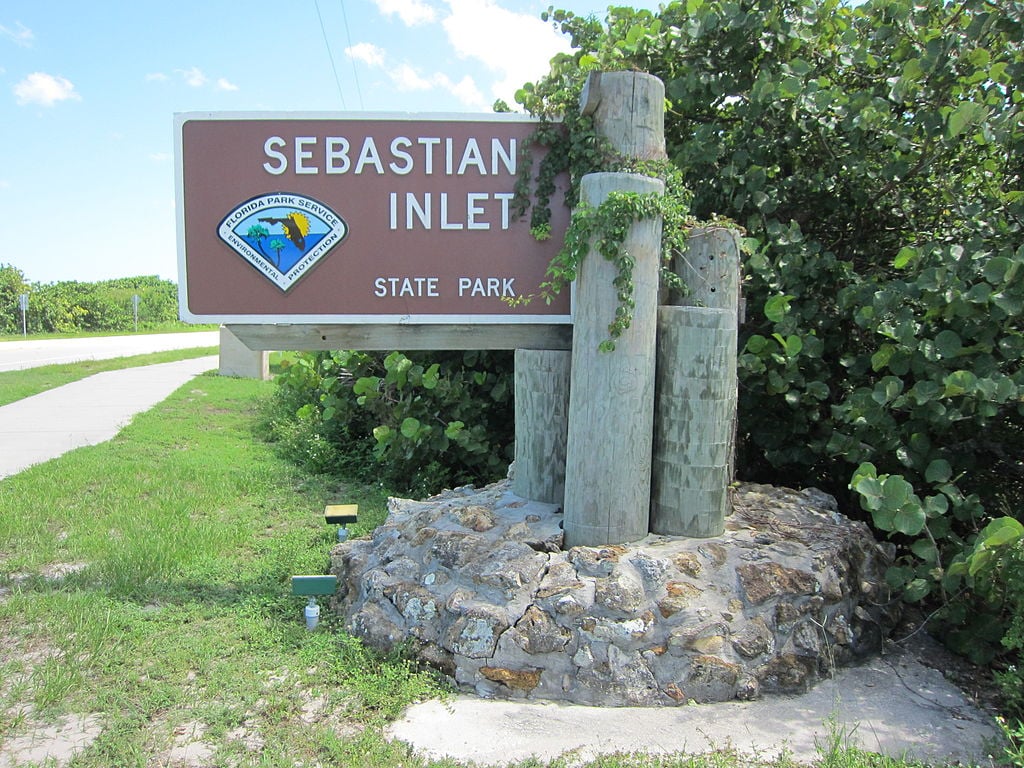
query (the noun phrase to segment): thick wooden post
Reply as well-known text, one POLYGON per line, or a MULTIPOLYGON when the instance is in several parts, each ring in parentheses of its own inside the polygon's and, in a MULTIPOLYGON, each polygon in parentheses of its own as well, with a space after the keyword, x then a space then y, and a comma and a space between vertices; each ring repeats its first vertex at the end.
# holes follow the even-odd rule
POLYGON ((660 534, 705 537, 721 535, 729 508, 727 488, 732 480, 737 390, 736 364, 740 293, 739 236, 737 231, 721 227, 693 228, 688 234, 686 251, 674 258, 674 270, 689 287, 689 293, 679 301, 680 306, 660 307, 655 439, 652 476, 651 531, 660 534))
POLYGON ((651 531, 659 534, 704 537, 721 535, 729 508, 727 490, 730 482, 732 431, 736 400, 736 315, 734 310, 693 307, 664 306, 659 308, 657 394, 651 506, 651 531))
POLYGON ((515 470, 512 480, 512 492, 521 497, 547 503, 562 505, 564 496, 571 353, 563 350, 538 350, 516 349, 515 354, 515 470))
MULTIPOLYGON (((634 301, 632 324, 617 341, 614 352, 600 352, 597 347, 605 340, 618 303, 615 285, 616 267, 592 250, 580 268, 576 285, 565 496, 565 538, 567 546, 594 546, 638 540, 648 533, 654 392, 655 344, 661 227, 660 218, 633 223, 623 247, 635 260, 633 275, 634 301)), ((660 180, 630 174, 606 173, 588 175, 582 180, 582 201, 596 207, 614 190, 643 194, 664 192, 660 180)))
POLYGON ((685 251, 674 256, 672 269, 689 288, 689 294, 678 301, 668 302, 682 306, 694 306, 728 310, 739 313, 740 295, 740 254, 738 230, 725 227, 696 227, 687 232, 687 246, 685 251))

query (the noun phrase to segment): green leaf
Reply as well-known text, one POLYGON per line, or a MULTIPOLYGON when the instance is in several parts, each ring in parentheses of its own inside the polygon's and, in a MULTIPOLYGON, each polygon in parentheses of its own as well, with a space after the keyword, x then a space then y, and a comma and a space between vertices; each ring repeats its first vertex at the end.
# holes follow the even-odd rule
POLYGON ((373 395, 377 393, 380 382, 379 377, 361 377, 356 380, 353 385, 353 393, 357 395, 373 395))
POLYGON ((864 477, 856 482, 853 487, 856 492, 861 495, 861 504, 869 511, 873 511, 881 508, 883 501, 883 490, 881 481, 877 478, 873 477, 864 477))
POLYGON ((1019 521, 1012 517, 1002 517, 993 520, 983 529, 979 536, 979 545, 989 548, 1001 547, 1024 538, 1024 526, 1019 521))
POLYGON ((1009 295, 1004 292, 991 295, 991 301, 1008 315, 1014 316, 1019 315, 1024 311, 1024 298, 1018 295, 1009 295))
POLYGON ((928 483, 944 483, 948 482, 952 474, 952 470, 948 461, 944 459, 938 459, 930 462, 925 472, 925 478, 928 483))
POLYGON ((931 564, 937 562, 938 556, 935 546, 928 538, 921 538, 911 544, 911 551, 920 559, 931 564))
POLYGON ((794 76, 787 76, 779 83, 779 94, 785 98, 792 98, 796 96, 800 93, 803 83, 801 78, 794 76))
POLYGON ((985 48, 977 48, 969 53, 967 56, 967 60, 975 67, 987 67, 991 60, 991 55, 985 48))
POLYGON ((893 266, 897 269, 904 269, 919 257, 917 249, 909 246, 905 246, 898 252, 893 262, 893 266))
POLYGON ((939 494, 926 497, 925 503, 925 510, 929 518, 937 518, 941 517, 947 513, 949 509, 949 499, 944 495, 939 494))
POLYGON ((987 110, 984 106, 973 102, 968 101, 963 102, 948 115, 948 134, 950 138, 955 138, 980 121, 987 115, 987 110))
POLYGON ((400 431, 403 436, 409 439, 414 438, 417 434, 422 423, 417 419, 413 417, 406 417, 403 421, 400 427, 400 431))
POLYGON ((913 603, 919 602, 930 594, 931 590, 931 583, 924 579, 916 578, 907 585, 903 593, 903 599, 908 602, 913 603))
POLYGON ((914 578, 915 572, 912 568, 905 566, 891 566, 886 570, 885 577, 886 584, 895 589, 901 589, 906 585, 914 578))
POLYGON ((977 378, 972 372, 962 370, 953 372, 944 378, 943 382, 945 386, 944 397, 954 397, 963 395, 973 390, 977 384, 977 378))
POLYGON ((440 380, 439 373, 439 364, 433 363, 424 373, 422 379, 422 384, 425 389, 432 390, 436 388, 440 380))
POLYGON ((942 358, 950 358, 958 356, 962 349, 962 344, 960 336, 955 332, 951 330, 943 330, 937 334, 934 341, 936 350, 942 358))
POLYGON ((790 309, 790 302, 794 297, 790 295, 779 295, 769 298, 765 304, 764 313, 767 319, 774 323, 781 322, 790 309))
POLYGON ((968 572, 971 577, 975 576, 986 567, 986 565, 995 558, 994 552, 990 549, 982 549, 976 551, 970 556, 968 572))
POLYGON ((900 509, 910 503, 913 497, 913 488, 901 475, 890 475, 883 480, 882 485, 882 493, 885 505, 893 509, 900 509))
POLYGON ((886 367, 896 350, 896 345, 886 343, 881 345, 877 351, 872 355, 871 360, 872 371, 880 371, 886 367))
POLYGON ((983 273, 986 280, 993 285, 999 285, 1005 281, 1014 264, 1012 260, 1006 257, 993 257, 988 260, 984 266, 983 273))
POLYGON ((893 529, 898 532, 911 536, 915 536, 919 534, 923 531, 927 521, 924 509, 919 503, 914 502, 910 502, 901 506, 894 516, 893 521, 893 529))
POLYGON ((755 334, 748 339, 744 349, 752 354, 759 355, 768 345, 768 339, 760 334, 755 334))

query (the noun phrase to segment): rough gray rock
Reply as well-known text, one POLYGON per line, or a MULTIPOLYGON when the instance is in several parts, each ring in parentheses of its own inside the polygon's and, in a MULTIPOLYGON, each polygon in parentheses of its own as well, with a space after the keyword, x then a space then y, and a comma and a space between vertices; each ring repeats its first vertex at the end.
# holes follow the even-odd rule
POLYGON ((802 691, 832 668, 876 650, 895 622, 883 577, 889 558, 865 525, 839 516, 834 499, 815 489, 801 491, 743 483, 732 489, 732 511, 723 536, 706 540, 652 535, 634 544, 562 549, 561 514, 556 507, 515 497, 506 481, 482 489, 462 488, 422 501, 391 499, 388 520, 369 539, 344 541, 332 551, 332 571, 339 576, 339 590, 332 604, 351 632, 381 650, 409 641, 423 660, 439 668, 460 686, 484 696, 547 699, 602 705, 666 705, 756 698, 763 693, 802 691))

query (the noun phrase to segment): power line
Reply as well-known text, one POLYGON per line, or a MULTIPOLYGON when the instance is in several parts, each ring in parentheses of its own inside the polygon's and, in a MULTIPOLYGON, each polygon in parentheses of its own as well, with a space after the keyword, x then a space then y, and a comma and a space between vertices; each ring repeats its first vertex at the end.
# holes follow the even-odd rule
MULTIPOLYGON (((353 46, 344 0, 340 0, 341 7, 346 31, 346 36, 350 50, 353 46)), ((358 73, 354 59, 352 59, 352 66, 357 92, 359 99, 360 110, 364 109, 358 73)))
POLYGON ((314 2, 321 30, 330 61, 342 106, 342 110, 347 110, 347 108, 331 47, 327 36, 319 6, 318 0, 314 0, 314 2))

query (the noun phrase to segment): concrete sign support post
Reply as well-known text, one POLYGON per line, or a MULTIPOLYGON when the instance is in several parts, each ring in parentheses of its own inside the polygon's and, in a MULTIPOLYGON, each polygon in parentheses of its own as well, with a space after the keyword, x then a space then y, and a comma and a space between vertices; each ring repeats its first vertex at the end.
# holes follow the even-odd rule
MULTIPOLYGON (((633 223, 622 247, 634 258, 634 304, 632 324, 617 341, 612 353, 599 352, 618 302, 613 281, 617 269, 593 250, 581 266, 576 285, 566 471, 564 530, 566 546, 594 546, 639 540, 648 534, 654 399, 655 352, 661 231, 661 218, 633 223)), ((660 80, 644 73, 618 72, 590 76, 582 97, 583 111, 594 116, 595 128, 623 155, 648 159, 664 158, 664 87, 660 80)), ((662 181, 632 174, 600 173, 583 177, 580 198, 590 206, 598 207, 612 191, 663 194, 662 181)))
POLYGON ((269 354, 265 351, 256 351, 251 349, 241 340, 236 336, 228 326, 220 326, 219 364, 219 375, 262 380, 269 380, 269 354))

